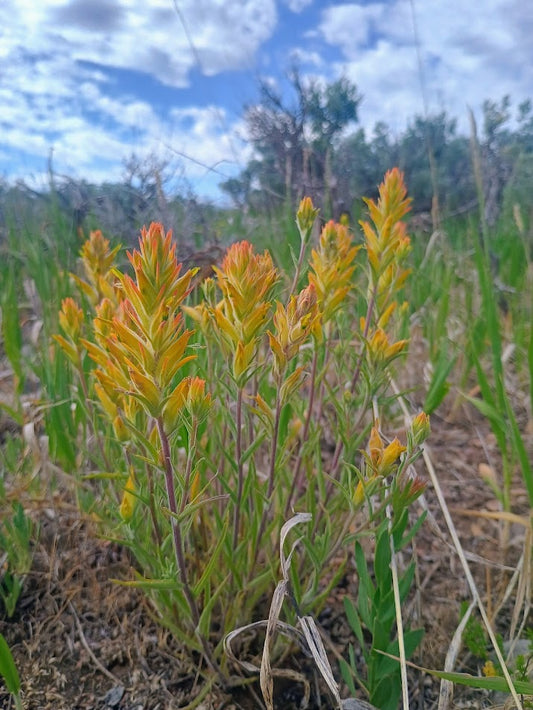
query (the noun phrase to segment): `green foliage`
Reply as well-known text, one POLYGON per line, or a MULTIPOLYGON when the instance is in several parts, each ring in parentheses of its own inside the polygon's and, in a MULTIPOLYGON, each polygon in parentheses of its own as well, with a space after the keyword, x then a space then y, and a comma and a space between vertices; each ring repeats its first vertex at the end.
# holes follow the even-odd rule
POLYGON ((25 375, 23 367, 22 346, 22 332, 20 321, 19 309, 21 273, 20 265, 10 258, 0 266, 0 281, 1 333, 4 350, 9 361, 16 379, 15 392, 18 396, 23 388, 25 375))
MULTIPOLYGON (((503 457, 503 483, 501 493, 501 498, 506 510, 510 510, 510 491, 513 466, 518 463, 531 505, 533 506, 533 469, 506 386, 504 367, 502 358, 504 346, 501 322, 490 269, 489 226, 482 208, 484 200, 480 199, 480 215, 482 231, 482 239, 473 238, 475 261, 481 291, 482 309, 472 329, 471 346, 475 365, 483 400, 471 400, 489 420, 503 457), (483 358, 487 348, 492 368, 487 373, 483 367, 483 358)), ((481 177, 479 173, 479 157, 480 148, 474 132, 472 144, 474 166, 478 166, 475 170, 478 194, 482 195, 481 177)), ((501 113, 494 110, 491 126, 494 133, 503 120, 502 115, 507 105, 504 101, 501 113)), ((532 373, 528 375, 531 383, 532 373)))
POLYGON ((0 596, 8 617, 13 616, 17 602, 21 593, 25 576, 30 570, 32 558, 31 544, 35 534, 35 530, 31 520, 26 514, 21 503, 14 503, 10 512, 6 513, 0 523, 0 550, 4 551, 2 561, 0 583, 0 596))
POLYGON ((270 213, 277 211, 286 204, 292 211, 303 194, 308 195, 325 210, 327 216, 331 218, 331 151, 337 137, 349 126, 357 121, 357 111, 361 99, 355 86, 344 77, 323 87, 316 82, 305 82, 295 69, 290 76, 289 87, 294 98, 294 105, 284 104, 281 96, 266 83, 261 84, 261 103, 247 108, 245 117, 252 143, 259 157, 254 157, 238 179, 234 177, 220 185, 238 204, 245 203, 270 213))
POLYGON ((12 694, 15 702, 15 706, 17 710, 22 710, 22 704, 20 696, 20 678, 10 649, 4 637, 0 633, 0 675, 4 680, 8 692, 12 694))
MULTIPOLYGON (((475 656, 482 661, 488 660, 487 639, 486 632, 479 618, 475 615, 471 615, 466 624, 462 637, 463 642, 468 650, 475 656)), ((468 602, 463 602, 461 609, 461 615, 464 615, 468 606, 468 602)))
MULTIPOLYGON (((119 583, 140 587, 153 601, 161 622, 191 651, 204 657, 206 675, 213 671, 225 683, 229 672, 223 646, 226 635, 264 611, 279 578, 278 539, 292 510, 306 510, 312 524, 302 541, 306 553, 283 573, 298 619, 318 612, 343 573, 347 561, 346 542, 356 512, 364 517, 363 528, 379 526, 385 510, 364 505, 375 492, 389 505, 399 523, 380 537, 378 562, 381 582, 371 612, 379 611, 376 647, 396 651, 389 615, 392 593, 385 594, 387 560, 384 545, 391 535, 399 549, 409 542, 404 514, 424 486, 406 474, 430 428, 425 414, 416 416, 405 447, 396 439, 386 446, 374 420, 367 467, 356 477, 352 463, 359 454, 375 412, 384 399, 390 377, 388 367, 407 346, 395 337, 401 320, 395 298, 408 274, 409 241, 400 220, 410 207, 402 177, 397 169, 386 174, 378 202, 368 201, 370 216, 362 235, 368 258, 358 265, 359 248, 346 226, 329 221, 309 255, 317 211, 309 199, 301 200, 295 242, 284 272, 277 269, 271 257, 246 241, 234 243, 194 299, 186 301, 195 273, 180 269, 169 234, 158 223, 143 231, 139 249, 129 255, 135 279, 112 266, 115 253, 100 233, 92 233, 82 252, 86 280, 76 279, 89 315, 71 298, 64 299, 59 317, 62 333, 53 337, 59 346, 51 361, 59 369, 49 375, 48 391, 55 387, 61 398, 49 408, 58 418, 51 441, 55 455, 86 461, 90 451, 77 443, 91 438, 100 443, 100 463, 109 462, 96 477, 105 489, 90 501, 106 535, 130 549, 138 565, 134 578, 119 583), (331 464, 324 466, 319 420, 327 412, 336 450, 331 464)), ((414 567, 400 581, 402 599, 407 595, 414 567)), ((375 675, 397 677, 380 669, 389 662, 375 657, 375 675)), ((409 652, 419 635, 409 631, 404 638, 409 652)))
MULTIPOLYGON (((399 513, 397 522, 391 526, 386 520, 377 529, 373 565, 369 566, 361 544, 356 541, 355 556, 358 584, 358 595, 355 603, 350 597, 345 597, 344 604, 347 619, 361 649, 366 667, 362 670, 357 667, 354 647, 349 648, 349 663, 343 659, 340 663, 342 675, 352 694, 356 693, 355 680, 364 691, 370 702, 381 710, 396 710, 401 696, 401 680, 399 664, 391 656, 398 657, 399 645, 396 628, 397 622, 392 567, 392 549, 396 553, 405 547, 424 519, 419 519, 411 531, 406 532, 407 512, 406 507, 399 513)), ((399 601, 404 602, 412 587, 415 565, 413 560, 398 577, 399 601)), ((404 629, 403 640, 406 660, 410 658, 420 643, 424 633, 423 629, 404 629)))

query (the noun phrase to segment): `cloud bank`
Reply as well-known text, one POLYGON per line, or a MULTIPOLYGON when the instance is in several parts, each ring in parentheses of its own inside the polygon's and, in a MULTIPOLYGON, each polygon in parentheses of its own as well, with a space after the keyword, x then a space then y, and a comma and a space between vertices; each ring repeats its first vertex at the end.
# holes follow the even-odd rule
POLYGON ((533 84, 531 41, 533 34, 533 5, 519 0, 486 0, 481 6, 453 0, 413 3, 401 0, 323 4, 317 0, 135 0, 4 0, 0 8, 0 22, 5 31, 0 39, 0 108, 2 173, 10 179, 43 172, 52 149, 57 171, 97 182, 120 178, 122 160, 133 152, 140 156, 153 153, 182 160, 186 175, 200 194, 216 194, 216 183, 222 179, 205 166, 215 166, 229 175, 243 167, 250 153, 244 142, 245 128, 235 106, 237 96, 248 97, 240 84, 246 76, 250 85, 268 69, 268 78, 278 82, 294 60, 300 64, 302 71, 327 82, 346 75, 364 96, 359 118, 369 130, 380 119, 398 131, 426 105, 430 113, 445 109, 466 127, 466 105, 479 109, 484 98, 498 99, 508 93, 516 102, 527 98, 533 84))

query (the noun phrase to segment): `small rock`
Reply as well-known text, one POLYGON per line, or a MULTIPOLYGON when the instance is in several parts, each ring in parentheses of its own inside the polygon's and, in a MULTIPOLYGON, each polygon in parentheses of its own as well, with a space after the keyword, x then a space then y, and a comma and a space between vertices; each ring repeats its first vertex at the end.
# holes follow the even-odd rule
POLYGON ((104 697, 104 701, 107 706, 111 708, 114 708, 118 706, 123 697, 126 689, 122 686, 115 686, 108 691, 104 697))
POLYGON ((377 708, 371 704, 365 701, 354 698, 349 698, 342 701, 342 710, 377 710, 377 708))

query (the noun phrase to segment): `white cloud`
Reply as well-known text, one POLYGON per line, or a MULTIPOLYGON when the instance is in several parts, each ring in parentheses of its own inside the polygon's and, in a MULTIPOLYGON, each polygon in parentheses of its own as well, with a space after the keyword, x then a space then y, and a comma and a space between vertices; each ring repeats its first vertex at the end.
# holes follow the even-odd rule
MULTIPOLYGON (((466 129, 466 106, 479 107, 485 98, 497 99, 507 92, 517 101, 530 95, 533 84, 533 66, 531 62, 531 33, 533 29, 533 5, 502 0, 486 0, 483 4, 450 2, 428 2, 415 4, 419 44, 423 65, 423 79, 430 112, 446 109, 450 115, 460 118, 460 125, 466 129)), ((364 98, 361 108, 361 119, 370 125, 379 120, 385 120, 394 128, 403 127, 407 118, 424 111, 415 32, 410 3, 396 0, 389 3, 337 5, 324 10, 319 30, 325 41, 340 50, 343 59, 335 64, 337 74, 343 73, 356 83, 364 98)))
POLYGON ((312 0, 283 0, 284 4, 286 4, 290 11, 297 14, 300 13, 314 1, 312 0))
POLYGON ((319 28, 323 36, 328 43, 341 47, 346 57, 353 57, 360 46, 366 45, 369 41, 373 24, 384 15, 384 6, 380 4, 375 4, 364 6, 356 4, 343 4, 328 8, 324 11, 321 24, 319 28))
POLYGON ((289 57, 291 61, 296 62, 298 66, 312 66, 316 68, 321 68, 324 64, 324 60, 318 51, 309 51, 300 47, 295 47, 290 53, 289 57))
MULTIPOLYGON (((276 44, 277 0, 175 0, 76 0, 0 0, 0 26, 5 29, 0 38, 0 113, 3 163, 20 171, 40 160, 44 166, 53 146, 56 169, 93 180, 120 176, 122 158, 134 151, 140 155, 173 149, 194 159, 185 163, 190 179, 204 179, 209 166, 219 166, 223 173, 245 163, 248 153, 237 135, 245 135, 244 126, 213 100, 210 105, 160 108, 149 94, 142 95, 143 76, 164 84, 180 106, 181 92, 199 72, 212 77, 235 68, 255 74, 257 52, 265 46, 270 54, 260 58, 274 86, 283 87, 283 75, 290 60, 298 59, 306 75, 325 82, 344 74, 354 82, 364 97, 360 112, 363 124, 370 127, 380 119, 399 131, 414 114, 423 112, 411 3, 406 0, 379 0, 370 4, 332 0, 314 4, 322 13, 319 25, 309 28, 305 11, 313 0, 278 0, 290 9, 292 47, 276 44), (130 83, 136 76, 140 84, 125 91, 114 70, 126 70, 130 83)), ((532 94, 531 38, 533 34, 533 4, 517 0, 486 0, 482 3, 463 3, 458 0, 433 0, 414 4, 430 112, 446 108, 450 116, 462 117, 466 128, 466 103, 477 108, 485 98, 497 99, 508 92, 516 103, 532 94)))
POLYGON ((180 17, 169 0, 152 0, 148 3, 137 0, 48 0, 4 0, 0 8, 0 24, 11 29, 0 40, 0 55, 3 70, 0 79, 2 142, 12 152, 11 163, 15 173, 41 161, 44 166, 52 148, 57 172, 80 175, 90 180, 118 178, 121 170, 121 159, 135 151, 140 156, 156 151, 166 152, 173 147, 192 158, 187 164, 187 174, 193 179, 206 173, 200 162, 210 165, 224 161, 235 161, 239 153, 229 118, 214 106, 186 111, 189 120, 174 125, 176 114, 157 114, 150 102, 116 92, 106 69, 116 68, 149 74, 163 84, 180 88, 187 85, 191 69, 199 67, 190 42, 195 48, 203 72, 210 75, 248 63, 259 45, 271 34, 277 21, 274 0, 179 0, 180 17), (105 166, 115 165, 112 177, 105 166))
POLYGON ((29 0, 4 0, 0 13, 0 23, 11 30, 3 36, 2 57, 17 60, 18 47, 26 47, 32 54, 42 55, 44 62, 52 54, 69 60, 91 62, 104 66, 147 72, 168 86, 182 87, 187 85, 189 72, 199 61, 204 74, 213 75, 249 62, 260 45, 271 36, 277 21, 275 0, 181 0, 174 10, 171 0, 152 0, 148 3, 137 0, 45 0, 36 3, 29 0))

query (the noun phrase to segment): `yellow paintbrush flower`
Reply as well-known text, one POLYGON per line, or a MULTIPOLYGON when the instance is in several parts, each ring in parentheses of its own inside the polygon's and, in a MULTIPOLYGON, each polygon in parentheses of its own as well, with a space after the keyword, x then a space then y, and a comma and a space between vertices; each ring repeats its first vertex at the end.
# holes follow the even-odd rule
POLYGON ((411 431, 415 445, 420 445, 427 439, 431 432, 430 421, 430 417, 425 412, 421 412, 415 416, 411 424, 411 431))
POLYGON ((366 456, 367 460, 374 475, 385 476, 389 475, 393 470, 395 465, 402 453, 406 452, 406 447, 401 444, 397 437, 390 443, 386 447, 379 432, 379 421, 376 421, 372 428, 368 446, 368 453, 366 456))
POLYGON ((84 315, 82 310, 71 297, 63 299, 61 310, 59 314, 59 323, 66 337, 59 335, 52 336, 60 346, 70 360, 77 365, 79 362, 82 342, 80 338, 84 322, 84 315))
POLYGON ((112 271, 115 258, 121 247, 120 244, 111 250, 109 240, 105 239, 100 230, 90 231, 89 237, 84 244, 80 252, 83 267, 87 281, 85 281, 73 273, 72 276, 79 288, 94 306, 104 298, 108 298, 116 304, 117 298, 115 287, 115 278, 112 271))
POLYGON ((270 296, 273 288, 279 277, 278 273, 268 252, 256 254, 251 244, 245 240, 232 245, 228 250, 220 267, 213 267, 217 278, 217 283, 224 297, 211 311, 220 336, 228 355, 232 355, 234 379, 242 385, 249 376, 259 341, 270 318, 271 303, 270 296))
POLYGON ((315 289, 323 323, 331 319, 341 305, 352 286, 352 275, 355 269, 354 260, 359 248, 353 245, 348 228, 331 220, 324 227, 321 233, 318 248, 312 250, 310 265, 311 271, 308 276, 309 282, 315 289))
POLYGON ((359 221, 363 232, 371 276, 370 290, 376 289, 374 295, 379 313, 387 307, 395 292, 399 290, 410 272, 402 268, 402 264, 410 250, 410 241, 406 233, 406 225, 401 220, 410 209, 411 198, 407 198, 407 193, 402 174, 397 167, 386 173, 384 180, 379 188, 379 197, 377 202, 370 199, 365 199, 371 221, 359 221))
POLYGON ((206 384, 205 380, 196 376, 188 378, 188 389, 186 403, 187 408, 192 418, 199 422, 203 421, 206 417, 208 413, 212 403, 211 395, 205 391, 206 384))
POLYGON ((136 485, 133 467, 130 469, 130 473, 124 489, 122 499, 119 510, 120 515, 125 522, 129 522, 133 516, 134 511, 137 499, 135 494, 136 490, 136 485))
MULTIPOLYGON (((370 361, 374 364, 385 364, 389 362, 406 349, 409 342, 408 340, 400 340, 396 342, 390 343, 389 339, 385 331, 381 328, 377 328, 368 336, 367 345, 367 354, 370 361)), ((360 320, 364 330, 364 319, 360 320)))
POLYGON ((256 254, 251 244, 245 240, 234 244, 229 248, 220 267, 213 267, 217 278, 217 283, 232 314, 234 319, 243 323, 249 315, 261 303, 268 300, 273 287, 278 280, 279 276, 269 253, 265 251, 264 254, 256 254))
POLYGON ((311 231, 315 221, 320 211, 319 209, 314 207, 313 203, 310 197, 304 197, 301 201, 296 216, 296 220, 299 231, 303 239, 311 231))
POLYGON ((298 352, 302 344, 315 332, 320 320, 316 291, 314 285, 310 284, 296 296, 291 296, 287 307, 278 301, 273 318, 274 333, 268 331, 268 335, 271 349, 274 355, 274 369, 277 376, 281 377, 288 363, 298 352))
POLYGON ((170 232, 165 234, 162 225, 153 223, 148 230, 142 229, 139 248, 127 254, 134 270, 134 279, 118 271, 114 272, 123 297, 118 309, 114 310, 109 298, 101 302, 94 323, 96 343, 85 343, 90 356, 97 365, 95 374, 99 384, 97 391, 105 410, 115 418, 114 406, 119 406, 127 419, 137 417, 138 407, 131 404, 131 398, 141 405, 149 416, 158 418, 164 411, 167 417, 175 421, 178 408, 176 398, 172 399, 173 390, 177 389, 173 380, 179 369, 195 356, 185 354, 192 331, 184 330, 180 311, 181 303, 189 292, 194 270, 190 270, 182 276, 170 232))

